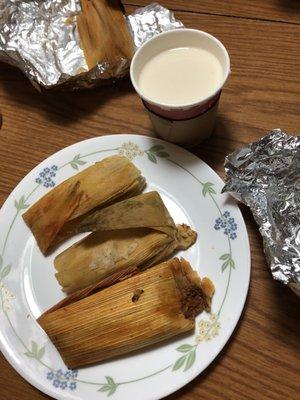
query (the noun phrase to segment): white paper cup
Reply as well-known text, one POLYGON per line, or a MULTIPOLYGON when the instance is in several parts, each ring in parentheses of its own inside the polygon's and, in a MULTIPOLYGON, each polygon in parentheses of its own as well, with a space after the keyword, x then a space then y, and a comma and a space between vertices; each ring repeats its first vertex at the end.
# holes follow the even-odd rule
POLYGON ((213 36, 205 32, 193 29, 182 28, 159 34, 148 41, 137 50, 132 60, 130 70, 130 75, 132 83, 136 91, 140 96, 149 115, 156 133, 164 139, 176 143, 186 145, 191 145, 196 144, 209 137, 214 127, 219 100, 222 89, 230 73, 230 61, 228 53, 223 44, 213 36), (187 104, 175 105, 154 101, 145 95, 139 86, 139 76, 145 64, 153 57, 163 51, 182 47, 198 47, 206 50, 213 54, 219 61, 223 70, 223 78, 216 90, 209 96, 203 99, 199 97, 199 101, 187 104))

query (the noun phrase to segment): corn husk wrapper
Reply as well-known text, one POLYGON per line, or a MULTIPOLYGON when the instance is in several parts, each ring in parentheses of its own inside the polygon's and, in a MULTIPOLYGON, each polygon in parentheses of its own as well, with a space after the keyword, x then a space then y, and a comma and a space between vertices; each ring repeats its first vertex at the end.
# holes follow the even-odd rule
POLYGON ((122 69, 127 62, 128 65, 133 55, 133 41, 128 28, 124 14, 123 14, 121 2, 117 0, 80 0, 82 11, 77 17, 77 25, 80 39, 80 43, 83 50, 88 67, 91 69, 96 66, 99 62, 106 63, 113 76, 118 73, 118 69, 122 69))
POLYGON ((187 248, 195 242, 197 235, 191 228, 185 225, 176 226, 164 204, 158 192, 148 192, 128 199, 101 210, 94 212, 77 227, 77 232, 95 231, 82 240, 76 243, 55 258, 54 264, 57 271, 56 277, 65 292, 69 294, 88 287, 90 291, 92 285, 102 286, 105 278, 106 286, 156 264, 171 255, 175 250, 187 248))
POLYGON ((38 322, 46 332, 60 353, 64 361, 69 368, 75 368, 125 354, 153 344, 194 329, 196 316, 204 310, 209 311, 211 298, 214 291, 213 283, 207 278, 201 279, 186 260, 175 258, 98 292, 83 299, 72 303, 67 306, 48 311, 39 318, 38 322))
POLYGON ((66 180, 49 192, 32 206, 23 214, 23 218, 31 230, 41 250, 44 254, 52 247, 64 239, 69 235, 65 232, 71 232, 68 226, 74 223, 77 224, 88 215, 88 213, 96 208, 100 208, 125 198, 130 197, 142 191, 145 185, 145 181, 140 172, 126 157, 117 155, 108 157, 66 180))
MULTIPOLYGON (((106 7, 105 20, 100 23, 97 18, 96 25, 92 19, 91 24, 86 30, 87 16, 82 17, 82 7, 88 2, 77 0, 45 0, 41 1, 15 0, 1 1, 0 48, 0 60, 12 64, 22 70, 38 90, 57 88, 72 90, 83 88, 88 88, 111 83, 116 79, 123 77, 129 73, 131 53, 126 58, 128 43, 127 39, 126 22, 130 32, 130 39, 134 44, 135 49, 157 34, 169 30, 183 27, 182 23, 175 19, 172 12, 156 3, 137 9, 125 19, 122 13, 123 9, 120 2, 98 0, 106 7), (102 32, 102 26, 108 27, 103 38, 98 43, 99 49, 103 49, 102 41, 107 41, 110 37, 114 37, 118 50, 121 46, 119 65, 116 65, 114 58, 109 57, 111 64, 104 58, 99 60, 98 64, 90 70, 87 64, 92 65, 86 43, 86 36, 91 38, 91 53, 96 50, 94 46, 95 38, 95 28, 102 32), (113 17, 107 18, 108 12, 117 13, 113 17), (115 37, 115 30, 120 27, 119 37, 115 37)), ((90 2, 94 8, 95 1, 90 2)))

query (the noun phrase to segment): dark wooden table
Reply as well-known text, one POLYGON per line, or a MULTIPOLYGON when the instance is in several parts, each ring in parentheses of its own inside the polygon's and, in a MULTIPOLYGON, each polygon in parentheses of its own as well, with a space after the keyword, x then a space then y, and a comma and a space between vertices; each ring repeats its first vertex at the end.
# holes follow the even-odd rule
MULTIPOLYGON (((300 106, 299 101, 300 79, 300 3, 296 0, 233 0, 229 1, 217 0, 172 1, 166 0, 161 3, 174 11, 186 26, 204 30, 218 37, 226 46, 231 56, 232 74, 223 92, 214 136, 193 151, 224 177, 223 163, 225 155, 251 141, 258 139, 274 128, 279 127, 292 134, 300 131, 300 106)), ((261 239, 249 209, 242 207, 250 238, 252 261, 252 276, 248 299, 240 322, 234 334, 219 357, 204 373, 178 392, 168 397, 168 400, 194 400, 198 399, 221 400, 259 399, 263 400, 300 399, 299 299, 291 291, 272 280, 264 258, 261 239)), ((20 72, 2 63, 0 67, 0 101, 3 124, 0 136, 0 206, 26 173, 45 158, 64 147, 81 140, 101 135, 131 132, 154 136, 147 116, 129 81, 125 80, 114 86, 76 93, 38 93, 20 72)), ((31 400, 50 399, 21 378, 0 354, 0 400, 31 400)), ((140 0, 132 4, 126 4, 127 11, 131 13, 137 6, 146 5, 148 1, 140 0)))

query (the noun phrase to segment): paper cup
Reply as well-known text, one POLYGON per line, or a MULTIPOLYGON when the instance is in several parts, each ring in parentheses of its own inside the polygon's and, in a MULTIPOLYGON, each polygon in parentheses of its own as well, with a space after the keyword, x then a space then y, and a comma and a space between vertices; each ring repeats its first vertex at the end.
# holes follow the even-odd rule
POLYGON ((162 33, 152 38, 139 48, 132 59, 130 70, 130 75, 133 86, 141 98, 146 109, 149 114, 151 121, 156 132, 161 138, 176 143, 186 145, 191 145, 196 144, 209 137, 214 127, 219 100, 222 89, 230 73, 230 61, 228 53, 223 44, 213 36, 205 32, 193 29, 182 28, 162 33), (182 47, 198 47, 206 50, 213 54, 219 61, 223 70, 223 77, 217 89, 209 96, 192 103, 175 105, 154 101, 146 96, 139 87, 139 77, 142 70, 146 63, 153 57, 163 51, 182 47))

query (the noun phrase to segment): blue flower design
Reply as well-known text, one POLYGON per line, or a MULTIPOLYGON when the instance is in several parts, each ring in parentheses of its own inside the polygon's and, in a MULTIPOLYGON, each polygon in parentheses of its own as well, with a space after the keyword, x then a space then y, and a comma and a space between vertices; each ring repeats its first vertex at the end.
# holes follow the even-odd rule
POLYGON ((69 385, 67 385, 67 381, 62 381, 60 384, 60 388, 64 390, 65 389, 67 389, 65 388, 69 385))
POLYGON ((35 180, 36 183, 41 184, 45 187, 47 188, 54 187, 55 185, 55 183, 53 179, 56 175, 56 170, 57 172, 58 168, 56 165, 52 165, 49 169, 49 167, 44 168, 39 174, 37 178, 35 180))
POLYGON ((66 371, 64 375, 65 379, 69 380, 71 377, 71 371, 69 370, 67 371, 66 371))
POLYGON ((48 372, 47 375, 47 379, 49 380, 53 380, 54 378, 54 372, 50 371, 52 372, 48 372))
POLYGON ((216 230, 220 230, 222 229, 224 234, 230 238, 232 240, 236 239, 237 237, 237 232, 236 234, 237 229, 237 225, 234 218, 232 217, 231 216, 229 211, 225 211, 222 215, 222 217, 217 218, 215 221, 214 229, 216 230))
POLYGON ((53 386, 60 389, 64 390, 68 387, 70 390, 74 390, 77 388, 77 384, 75 380, 78 374, 78 370, 72 370, 68 369, 67 371, 62 371, 64 370, 60 369, 56 371, 51 371, 47 373, 47 379, 52 381, 53 386))
POLYGON ((70 385, 69 386, 70 390, 75 390, 77 386, 76 382, 72 382, 68 384, 70 385))
POLYGON ((62 370, 60 368, 58 371, 57 369, 56 376, 58 378, 59 378, 63 376, 64 374, 62 370))
POLYGON ((59 387, 60 385, 60 381, 57 379, 56 378, 53 382, 53 386, 55 387, 59 387))
POLYGON ((78 374, 78 370, 70 370, 71 372, 71 378, 75 379, 76 377, 77 379, 78 374))

